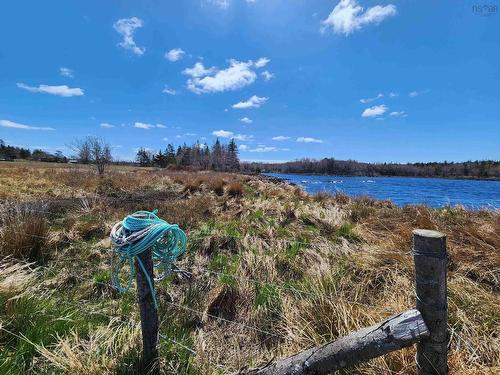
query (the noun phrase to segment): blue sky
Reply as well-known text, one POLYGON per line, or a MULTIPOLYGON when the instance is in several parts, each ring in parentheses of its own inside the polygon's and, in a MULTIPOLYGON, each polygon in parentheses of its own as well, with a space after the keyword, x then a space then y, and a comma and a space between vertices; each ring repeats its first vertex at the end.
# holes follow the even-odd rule
POLYGON ((480 159, 500 159, 500 45, 500 13, 478 14, 476 1, 261 0, 105 1, 14 1, 1 3, 0 44, 0 138, 11 144, 68 152, 67 147, 75 138, 91 135, 104 136, 114 147, 114 156, 130 160, 141 145, 156 151, 170 143, 213 142, 217 136, 222 139, 237 138, 242 160, 286 160, 329 157, 367 161, 428 161, 480 159))

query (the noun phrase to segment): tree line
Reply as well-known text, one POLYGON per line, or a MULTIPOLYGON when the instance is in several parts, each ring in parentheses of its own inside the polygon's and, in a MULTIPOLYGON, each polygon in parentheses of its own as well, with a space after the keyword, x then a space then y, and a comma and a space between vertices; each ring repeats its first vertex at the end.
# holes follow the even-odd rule
POLYGON ((238 153, 238 148, 236 143, 233 138, 227 145, 222 143, 217 139, 210 148, 206 143, 202 144, 197 142, 191 146, 184 144, 175 149, 173 144, 168 144, 165 150, 160 150, 156 153, 142 147, 137 151, 136 158, 136 163, 142 166, 154 166, 162 168, 172 168, 202 170, 211 170, 231 172, 239 171, 240 167, 240 163, 238 153))
MULTIPOLYGON (((196 143, 190 146, 183 144, 175 148, 173 144, 168 144, 166 148, 157 152, 153 152, 146 148, 140 147, 136 154, 135 163, 144 167, 152 166, 163 168, 202 170, 213 170, 231 172, 239 171, 240 165, 237 145, 233 138, 228 144, 222 144, 218 138, 210 148, 207 144, 196 143)), ((130 164, 130 162, 120 162, 112 159, 112 146, 104 139, 92 136, 88 136, 82 139, 74 140, 69 147, 74 153, 70 160, 83 164, 90 164, 95 165, 99 174, 103 175, 106 165, 113 163, 130 164)), ((51 154, 41 150, 32 151, 26 148, 6 145, 0 138, 0 160, 9 160, 22 159, 55 162, 67 162, 68 160, 61 151, 51 154)))
POLYGON ((67 159, 60 150, 53 153, 49 153, 40 149, 34 149, 32 152, 30 149, 26 148, 8 145, 0 138, 0 160, 9 161, 17 159, 32 160, 38 161, 57 162, 66 163, 67 159))
POLYGON ((476 178, 500 178, 500 161, 486 160, 479 161, 453 162, 446 162, 408 163, 404 164, 398 163, 371 163, 359 162, 352 160, 337 160, 333 158, 325 158, 320 160, 306 159, 281 163, 242 163, 241 170, 248 172, 267 172, 301 174, 321 174, 351 176, 392 176, 415 177, 436 177, 451 178, 455 177, 476 178))
MULTIPOLYGON (((231 172, 239 171, 253 173, 270 172, 300 174, 322 174, 352 176, 383 176, 463 178, 500 179, 500 161, 489 160, 458 162, 394 163, 368 163, 351 160, 337 160, 333 158, 325 158, 320 160, 310 159, 305 159, 281 163, 266 163, 244 162, 240 163, 237 145, 233 138, 228 144, 223 144, 217 139, 211 147, 206 144, 196 143, 190 146, 183 144, 175 148, 173 144, 168 144, 166 148, 157 152, 153 152, 146 148, 142 147, 137 151, 135 163, 143 167, 151 166, 163 168, 169 168, 199 170, 211 170, 231 172)), ((99 174, 103 174, 105 165, 113 162, 111 145, 102 139, 90 136, 80 140, 75 140, 70 147, 75 153, 74 159, 80 163, 96 165, 99 174)), ((26 148, 7 145, 0 138, 0 160, 22 159, 55 162, 68 162, 67 158, 59 151, 53 154, 37 149, 32 151, 26 148)))

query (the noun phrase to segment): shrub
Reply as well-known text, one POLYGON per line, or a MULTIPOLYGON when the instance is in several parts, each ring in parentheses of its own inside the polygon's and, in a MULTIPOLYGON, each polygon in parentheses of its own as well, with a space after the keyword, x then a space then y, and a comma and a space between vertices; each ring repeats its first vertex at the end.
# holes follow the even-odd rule
POLYGON ((225 181, 222 179, 215 179, 210 182, 209 187, 216 195, 221 196, 224 194, 224 189, 225 181))
POLYGON ((186 192, 193 193, 201 190, 201 181, 198 179, 192 179, 185 182, 184 192, 185 191, 186 192))
POLYGON ((243 186, 241 183, 237 182, 232 182, 227 188, 227 194, 231 197, 239 197, 243 196, 243 186))
POLYGON ((182 184, 183 184, 185 180, 184 177, 185 176, 180 175, 176 175, 172 177, 172 179, 175 183, 182 184))
POLYGON ((342 192, 336 192, 333 199, 334 199, 335 202, 340 205, 344 205, 348 204, 350 200, 349 196, 342 192))
POLYGON ((98 181, 96 189, 96 193, 101 195, 105 195, 116 196, 119 191, 120 190, 116 187, 114 182, 112 178, 108 177, 100 177, 98 181))
POLYGON ((373 206, 370 201, 363 198, 356 198, 350 206, 350 218, 352 222, 356 223, 361 221, 367 218, 375 212, 375 208, 373 206))
POLYGON ((41 261, 43 257, 43 249, 45 245, 48 232, 48 224, 43 212, 47 209, 45 205, 31 205, 27 204, 19 205, 8 203, 0 206, 0 256, 4 257, 11 256, 20 259, 27 259, 33 261, 41 261))
POLYGON ((313 198, 316 202, 323 203, 329 201, 331 198, 332 200, 332 195, 329 193, 325 191, 320 191, 315 194, 314 194, 313 198))
POLYGON ((189 230, 194 228, 201 222, 209 220, 213 215, 214 198, 207 195, 202 195, 200 196, 194 196, 188 199, 176 200, 163 202, 159 202, 155 205, 159 210, 159 215, 170 223, 174 223, 184 230, 189 230))

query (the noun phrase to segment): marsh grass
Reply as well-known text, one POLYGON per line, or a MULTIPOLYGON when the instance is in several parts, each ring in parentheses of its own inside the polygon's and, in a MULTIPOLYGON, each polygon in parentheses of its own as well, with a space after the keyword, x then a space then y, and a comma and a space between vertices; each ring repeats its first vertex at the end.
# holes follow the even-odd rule
POLYGON ((244 196, 243 195, 244 191, 243 185, 239 182, 233 182, 227 186, 227 192, 228 196, 235 198, 244 196))
MULTIPOLYGON (((298 187, 251 176, 124 167, 109 169, 112 189, 99 192, 99 180, 86 168, 69 168, 24 164, 0 169, 0 196, 11 199, 59 199, 72 205, 50 203, 59 215, 35 217, 32 211, 4 216, 7 223, 39 223, 33 227, 50 238, 41 249, 51 254, 42 270, 18 259, 31 257, 19 251, 17 245, 6 250, 11 257, 0 265, 0 372, 12 374, 38 373, 125 374, 133 372, 139 359, 140 335, 135 289, 120 296, 108 286, 110 279, 107 234, 112 224, 134 210, 159 208, 159 216, 179 225, 188 233, 188 250, 178 262, 178 266, 193 273, 191 280, 172 275, 157 285, 162 337, 160 347, 162 370, 170 374, 218 374, 261 364, 334 339, 357 329, 379 322, 396 313, 414 307, 413 259, 409 254, 412 230, 418 227, 439 230, 448 235, 449 257, 450 374, 494 374, 500 366, 499 316, 500 246, 500 215, 498 211, 468 211, 460 207, 433 209, 422 206, 397 207, 390 203, 365 197, 351 198, 341 194, 310 196, 298 187), (219 320, 213 316, 235 320, 238 324, 219 320)), ((348 374, 415 374, 415 348, 407 348, 342 372, 348 374)))
POLYGON ((44 251, 48 229, 48 224, 43 212, 47 210, 46 205, 42 204, 27 204, 5 203, 0 206, 0 256, 3 257, 11 256, 16 258, 42 262, 47 255, 44 251))

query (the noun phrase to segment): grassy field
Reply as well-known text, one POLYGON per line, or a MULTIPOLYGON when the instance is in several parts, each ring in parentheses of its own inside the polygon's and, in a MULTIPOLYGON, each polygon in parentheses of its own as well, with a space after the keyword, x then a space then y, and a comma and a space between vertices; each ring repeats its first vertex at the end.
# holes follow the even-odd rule
MULTIPOLYGON (((414 306, 413 258, 409 255, 412 228, 436 229, 447 234, 450 254, 449 273, 450 374, 497 374, 500 370, 500 212, 483 211, 471 212, 458 207, 433 209, 422 206, 397 207, 388 202, 363 198, 351 199, 343 195, 308 195, 300 188, 254 176, 206 172, 192 173, 129 167, 111 167, 105 178, 99 178, 88 167, 35 163, 0 163, 0 374, 125 374, 133 372, 141 345, 140 326, 135 289, 121 296, 110 285, 110 243, 108 237, 112 225, 133 211, 158 209, 159 216, 187 231, 189 247, 177 266, 194 274, 190 281, 174 275, 158 283, 162 370, 169 374, 218 374, 260 364, 333 339, 414 306)), ((415 348, 407 348, 343 372, 347 374, 415 374, 415 348)))

